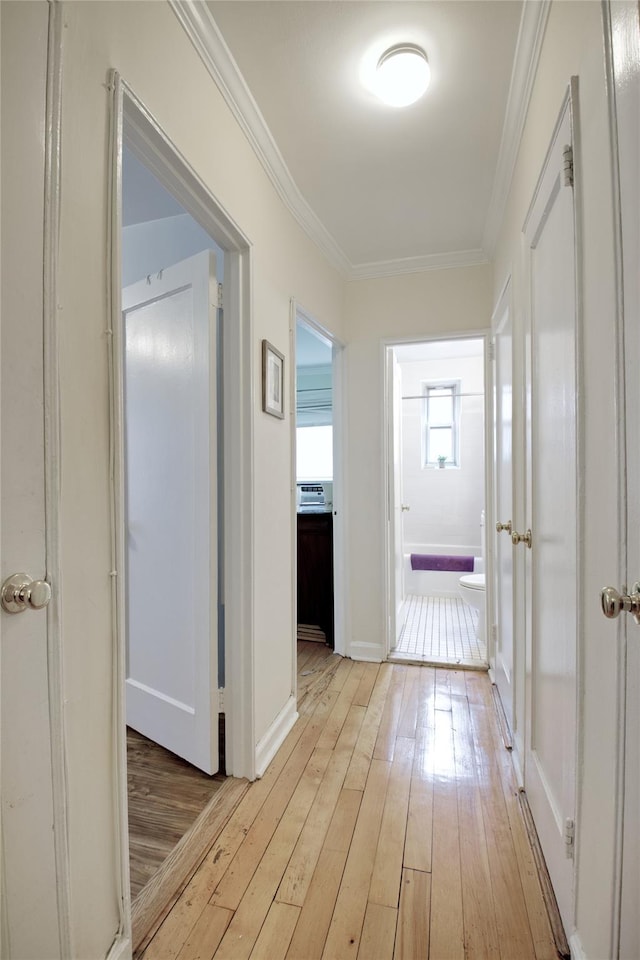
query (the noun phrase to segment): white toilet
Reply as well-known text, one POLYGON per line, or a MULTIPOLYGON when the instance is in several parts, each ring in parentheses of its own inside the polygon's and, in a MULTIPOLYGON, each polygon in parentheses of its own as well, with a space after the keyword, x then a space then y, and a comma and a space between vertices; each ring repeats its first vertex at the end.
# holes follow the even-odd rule
MULTIPOLYGON (((477 611, 478 615, 476 633, 476 639, 480 642, 485 642, 485 573, 473 573, 464 575, 458 581, 459 592, 464 601, 477 611)), ((480 526, 481 530, 481 546, 482 560, 484 560, 485 544, 485 514, 482 510, 480 526)))

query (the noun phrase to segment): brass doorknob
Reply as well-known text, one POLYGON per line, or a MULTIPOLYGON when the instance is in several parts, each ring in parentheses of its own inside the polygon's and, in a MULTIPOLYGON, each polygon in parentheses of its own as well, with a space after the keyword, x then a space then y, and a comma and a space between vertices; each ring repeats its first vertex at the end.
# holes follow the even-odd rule
POLYGON ((51 586, 44 580, 34 580, 26 574, 20 573, 12 576, 4 581, 0 595, 0 602, 4 610, 9 613, 15 614, 24 612, 27 608, 36 609, 42 609, 48 604, 51 598, 51 586))
POLYGON ((530 550, 532 547, 532 532, 530 528, 523 534, 516 532, 518 531, 513 531, 511 536, 512 542, 514 546, 520 543, 525 543, 530 550))
POLYGON ((512 529, 512 521, 510 520, 505 523, 497 522, 496 525, 496 531, 499 533, 504 531, 511 535, 512 529))

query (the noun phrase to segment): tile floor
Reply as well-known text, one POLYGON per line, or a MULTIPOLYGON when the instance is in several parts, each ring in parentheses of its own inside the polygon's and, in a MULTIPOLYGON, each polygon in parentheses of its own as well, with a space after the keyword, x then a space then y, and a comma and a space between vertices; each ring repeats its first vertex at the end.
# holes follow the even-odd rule
POLYGON ((406 597, 403 612, 405 620, 397 647, 390 654, 391 660, 409 660, 437 664, 456 665, 486 669, 486 643, 479 643, 475 636, 477 613, 461 599, 417 596, 411 595, 406 597))

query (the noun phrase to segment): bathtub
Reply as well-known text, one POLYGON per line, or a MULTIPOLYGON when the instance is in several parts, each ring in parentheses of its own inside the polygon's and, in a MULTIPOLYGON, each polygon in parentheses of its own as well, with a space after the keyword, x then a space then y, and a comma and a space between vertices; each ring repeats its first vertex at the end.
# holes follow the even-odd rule
POLYGON ((484 573, 484 563, 480 555, 482 550, 478 545, 466 546, 454 546, 438 544, 412 544, 404 543, 404 589, 405 595, 411 595, 441 597, 459 597, 458 582, 462 574, 457 571, 427 571, 411 569, 411 554, 420 554, 456 556, 474 556, 474 573, 484 573))

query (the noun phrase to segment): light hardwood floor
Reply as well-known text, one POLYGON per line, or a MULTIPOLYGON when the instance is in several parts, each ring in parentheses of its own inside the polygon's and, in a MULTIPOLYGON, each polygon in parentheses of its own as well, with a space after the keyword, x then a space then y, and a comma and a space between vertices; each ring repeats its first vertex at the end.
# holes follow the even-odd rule
POLYGON ((488 676, 479 673, 405 665, 358 663, 325 655, 325 666, 308 661, 299 720, 263 777, 251 786, 143 954, 146 960, 253 958, 257 960, 340 960, 480 958, 510 960, 554 960, 556 952, 518 802, 509 756, 500 740, 488 676))

